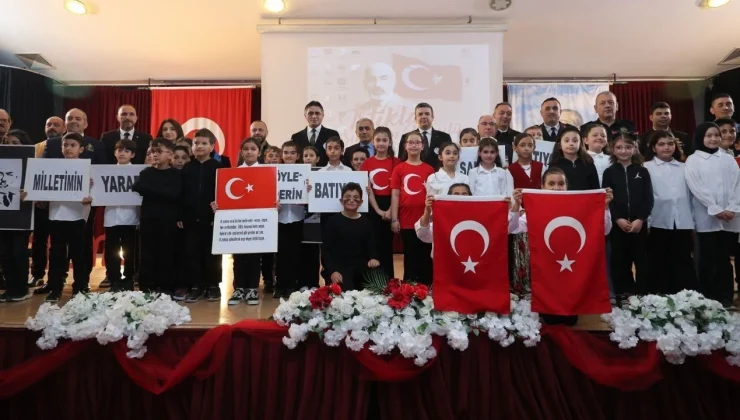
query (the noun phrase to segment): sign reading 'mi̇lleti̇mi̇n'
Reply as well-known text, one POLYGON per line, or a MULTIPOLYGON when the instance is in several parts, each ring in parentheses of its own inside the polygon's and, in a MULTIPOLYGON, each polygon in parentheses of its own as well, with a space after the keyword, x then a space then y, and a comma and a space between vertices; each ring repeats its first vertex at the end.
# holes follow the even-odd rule
POLYGON ((27 201, 59 201, 76 202, 81 201, 90 194, 90 159, 28 159, 24 186, 24 190, 27 194, 27 201))

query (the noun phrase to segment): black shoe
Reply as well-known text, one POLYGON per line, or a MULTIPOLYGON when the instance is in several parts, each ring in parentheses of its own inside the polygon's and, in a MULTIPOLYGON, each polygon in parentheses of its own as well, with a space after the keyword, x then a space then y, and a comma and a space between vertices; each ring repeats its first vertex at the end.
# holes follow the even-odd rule
POLYGON ((207 302, 208 301, 219 301, 221 298, 221 292, 219 287, 217 286, 212 286, 208 288, 206 295, 207 302))
POLYGON ((44 285, 43 276, 39 277, 35 276, 32 275, 29 279, 27 284, 29 288, 39 287, 44 285))
POLYGON ((23 294, 11 294, 7 292, 0 295, 0 302, 18 302, 26 300, 31 298, 32 296, 33 295, 29 292, 31 291, 27 291, 23 294))
POLYGON ((117 282, 112 282, 110 288, 110 293, 115 293, 119 292, 124 291, 123 286, 123 282, 121 281, 115 281, 117 282))
POLYGON ((59 301, 61 297, 61 291, 57 290, 53 290, 55 291, 49 291, 49 293, 45 299, 45 302, 51 303, 55 303, 59 301))
POLYGON ((284 292, 284 290, 280 288, 276 288, 273 293, 273 295, 272 295, 274 299, 279 299, 283 296, 284 292))
POLYGON ((80 293, 87 294, 91 293, 90 292, 90 288, 87 286, 86 286, 79 288, 75 288, 73 285, 73 296, 74 296, 80 293))
POLYGON ((103 279, 103 281, 97 286, 100 288, 110 288, 112 285, 111 281, 109 280, 107 276, 103 279))
POLYGON ((197 288, 191 288, 189 292, 184 301, 187 303, 193 303, 197 302, 203 297, 204 293, 203 289, 197 288))
POLYGON ((269 281, 265 281, 264 283, 263 292, 264 294, 268 294, 273 293, 274 289, 274 287, 273 283, 269 281))
POLYGON ((179 288, 181 289, 176 289, 174 294, 172 295, 172 299, 176 301, 181 301, 185 300, 188 294, 186 289, 179 288))
POLYGON ((47 294, 51 292, 52 291, 48 283, 43 286, 34 290, 33 293, 35 295, 47 294))

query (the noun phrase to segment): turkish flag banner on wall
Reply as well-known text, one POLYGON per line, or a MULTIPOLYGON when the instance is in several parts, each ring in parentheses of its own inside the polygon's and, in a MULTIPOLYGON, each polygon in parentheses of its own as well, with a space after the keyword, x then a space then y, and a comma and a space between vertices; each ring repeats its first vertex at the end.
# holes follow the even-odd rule
POLYGON ((419 59, 398 54, 393 54, 393 67, 398 79, 396 91, 399 96, 411 99, 436 99, 461 102, 463 91, 463 74, 460 65, 435 65, 427 63, 419 59))
POLYGON ((156 135, 162 121, 166 119, 174 119, 182 125, 185 136, 192 139, 194 132, 202 128, 206 128, 212 131, 217 139, 216 152, 229 157, 234 166, 238 160, 240 142, 250 134, 252 88, 229 88, 215 89, 153 89, 151 103, 151 132, 156 135))
POLYGON ((433 205, 433 279, 433 291, 434 309, 442 311, 452 311, 468 314, 488 311, 503 314, 510 313, 510 299, 508 269, 508 203, 501 197, 438 196, 433 205))
POLYGON ((575 191, 553 191, 524 189, 523 199, 527 204, 526 213, 530 251, 532 306, 534 312, 559 315, 599 314, 611 312, 606 269, 605 238, 605 190, 575 191))
POLYGON ((275 208, 277 200, 277 167, 258 166, 256 167, 230 168, 218 169, 216 176, 216 203, 219 210, 252 209, 262 209, 275 208))

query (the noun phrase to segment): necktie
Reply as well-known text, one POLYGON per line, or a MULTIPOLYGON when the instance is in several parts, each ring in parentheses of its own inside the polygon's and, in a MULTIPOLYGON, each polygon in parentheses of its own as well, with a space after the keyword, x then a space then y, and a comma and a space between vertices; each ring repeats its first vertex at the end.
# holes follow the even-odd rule
POLYGON ((316 138, 316 130, 315 128, 311 130, 311 136, 309 142, 311 146, 315 146, 316 138))
POLYGON ((555 141, 556 137, 557 137, 557 133, 555 127, 552 127, 551 130, 551 140, 554 141, 555 141))
POLYGON ((425 130, 422 134, 423 138, 423 150, 427 150, 429 147, 429 142, 428 135, 426 131, 425 130))
POLYGON ((128 140, 130 136, 131 135, 127 132, 125 132, 124 135, 124 140, 128 140))

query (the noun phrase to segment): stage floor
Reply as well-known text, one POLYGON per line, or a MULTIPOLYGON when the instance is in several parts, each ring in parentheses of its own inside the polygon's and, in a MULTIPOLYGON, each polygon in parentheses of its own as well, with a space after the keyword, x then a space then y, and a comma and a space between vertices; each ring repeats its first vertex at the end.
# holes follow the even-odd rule
MULTIPOLYGON (((228 305, 227 301, 233 291, 233 274, 231 257, 225 257, 223 263, 223 276, 221 284, 222 299, 218 302, 200 301, 196 303, 183 304, 190 308, 192 321, 178 328, 208 329, 221 324, 231 324, 244 319, 265 319, 270 317, 279 304, 279 299, 274 299, 271 294, 263 296, 260 289, 261 300, 259 305, 249 305, 242 303, 235 305, 228 305)), ((0 304, 0 328, 25 328, 24 324, 27 318, 35 315, 39 306, 44 302, 45 295, 35 295, 30 299, 22 302, 4 303, 0 304)), ((598 315, 579 316, 579 321, 575 328, 594 331, 601 331, 610 329, 603 323, 598 315)), ((93 270, 90 281, 90 286, 93 291, 106 291, 110 289, 98 289, 98 284, 105 278, 105 270, 99 257, 93 270)), ((403 274, 402 255, 395 255, 394 260, 395 272, 398 276, 403 274)), ((60 304, 64 304, 72 295, 71 280, 66 287, 60 304)), ((72 278, 72 269, 68 278, 72 278)))

